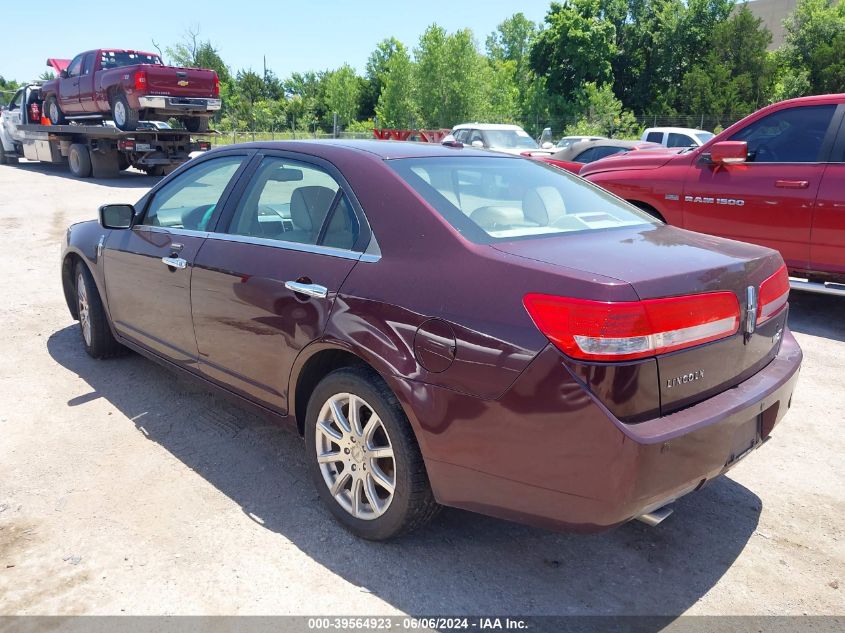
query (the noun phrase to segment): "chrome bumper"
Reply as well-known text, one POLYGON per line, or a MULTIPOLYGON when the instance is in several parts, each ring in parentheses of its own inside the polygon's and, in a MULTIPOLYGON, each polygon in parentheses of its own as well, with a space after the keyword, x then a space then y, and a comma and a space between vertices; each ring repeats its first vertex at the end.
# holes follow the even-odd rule
POLYGON ((173 110, 177 111, 181 110, 194 111, 216 111, 220 109, 222 104, 221 99, 203 98, 192 98, 157 96, 143 96, 138 98, 140 108, 148 108, 162 110, 173 110))

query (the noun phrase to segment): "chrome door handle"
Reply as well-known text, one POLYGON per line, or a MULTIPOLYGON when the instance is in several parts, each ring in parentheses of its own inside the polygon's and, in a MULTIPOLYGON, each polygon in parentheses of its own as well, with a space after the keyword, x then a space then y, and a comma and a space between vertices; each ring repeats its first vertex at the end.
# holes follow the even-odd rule
POLYGON ((805 189, 809 187, 809 181, 805 180, 776 180, 775 186, 779 188, 796 189, 805 189))
POLYGON ((320 298, 326 298, 328 291, 327 287, 316 284, 309 284, 292 281, 286 281, 285 286, 288 290, 311 297, 320 298))
POLYGON ((167 266, 175 268, 184 269, 187 267, 187 260, 177 257, 163 257, 161 261, 167 265, 167 266))

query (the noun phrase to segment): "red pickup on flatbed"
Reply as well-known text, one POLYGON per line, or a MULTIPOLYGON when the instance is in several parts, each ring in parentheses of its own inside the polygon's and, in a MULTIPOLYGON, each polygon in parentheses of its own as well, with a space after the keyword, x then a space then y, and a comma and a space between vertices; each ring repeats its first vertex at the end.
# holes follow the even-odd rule
POLYGON ((181 120, 189 131, 196 132, 207 131, 209 118, 221 107, 218 76, 214 70, 165 66, 158 54, 130 50, 98 49, 79 54, 70 61, 54 59, 47 60, 59 73, 59 77, 43 84, 42 91, 45 112, 53 125, 62 125, 69 119, 85 119, 110 117, 118 128, 125 130, 136 130, 139 120, 166 120, 173 117, 181 120))
POLYGON ((669 223, 683 228, 767 246, 780 251, 792 275, 807 279, 817 291, 830 291, 830 283, 845 284, 845 98, 845 93, 800 98, 773 104, 736 123, 699 148, 641 152, 611 157, 585 165, 579 174, 669 223))

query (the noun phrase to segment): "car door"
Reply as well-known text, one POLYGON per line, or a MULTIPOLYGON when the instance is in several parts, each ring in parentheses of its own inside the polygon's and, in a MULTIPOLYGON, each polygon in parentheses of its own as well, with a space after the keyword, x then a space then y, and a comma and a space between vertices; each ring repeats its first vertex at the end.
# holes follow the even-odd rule
POLYGON ((200 161, 153 191, 146 200, 140 223, 130 229, 111 233, 104 245, 104 270, 107 299, 112 323, 120 335, 183 367, 196 368, 197 352, 190 307, 190 282, 195 258, 207 234, 206 227, 225 200, 248 156, 242 151, 200 161))
POLYGON ((355 200, 339 173, 326 162, 291 154, 270 154, 262 156, 250 178, 233 195, 216 230, 210 234, 195 260, 191 291, 194 327, 198 345, 201 372, 210 379, 282 413, 287 413, 287 386, 293 362, 301 349, 321 336, 340 286, 361 256, 361 243, 367 240, 368 230, 355 200))
POLYGON ((86 113, 98 111, 94 98, 94 70, 96 59, 95 52, 85 54, 78 83, 79 108, 86 113))
POLYGON ((65 114, 73 114, 82 112, 79 97, 80 92, 79 85, 84 58, 84 54, 80 54, 75 57, 68 66, 66 76, 59 79, 59 92, 58 99, 60 107, 65 114))
POLYGON ((841 121, 837 140, 833 147, 829 162, 826 166, 818 192, 811 235, 810 256, 810 270, 845 275, 845 105, 839 105, 837 115, 841 121))
POLYGON ((823 170, 824 155, 830 151, 831 127, 836 105, 809 105, 782 109, 754 121, 731 136, 730 140, 748 142, 748 158, 746 162, 734 165, 712 165, 705 154, 691 166, 685 183, 683 206, 685 228, 763 245, 779 250, 789 266, 794 269, 806 269, 810 258, 810 236, 813 217, 813 209, 823 170))
POLYGON ((21 136, 17 129, 24 121, 23 105, 24 101, 24 89, 20 89, 14 95, 10 102, 7 110, 3 117, 3 125, 8 138, 16 140, 21 140, 21 136))

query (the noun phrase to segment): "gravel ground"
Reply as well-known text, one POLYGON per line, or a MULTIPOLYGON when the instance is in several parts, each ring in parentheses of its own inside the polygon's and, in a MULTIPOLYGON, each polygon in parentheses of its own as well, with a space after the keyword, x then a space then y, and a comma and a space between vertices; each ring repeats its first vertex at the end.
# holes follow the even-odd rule
POLYGON ((68 223, 92 218, 103 202, 134 202, 156 181, 135 172, 115 180, 74 180, 63 169, 23 162, 17 167, 0 166, 0 234, 5 245, 0 256, 0 352, 0 614, 523 614, 845 614, 845 429, 845 299, 795 294, 790 321, 806 356, 793 407, 769 444, 708 487, 676 503, 675 514, 657 529, 631 523, 603 535, 586 536, 552 533, 454 510, 445 510, 432 525, 395 543, 375 544, 356 540, 339 527, 321 506, 305 471, 301 439, 249 414, 136 355, 102 363, 85 356, 77 328, 63 302, 58 271, 59 242, 68 223))

